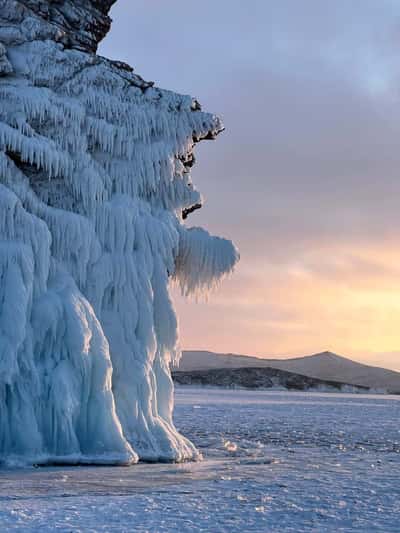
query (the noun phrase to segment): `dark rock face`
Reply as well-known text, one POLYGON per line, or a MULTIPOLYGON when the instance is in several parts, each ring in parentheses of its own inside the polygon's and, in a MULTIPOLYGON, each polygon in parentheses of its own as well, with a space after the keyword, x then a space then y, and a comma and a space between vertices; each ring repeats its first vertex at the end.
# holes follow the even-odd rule
POLYGON ((0 35, 0 41, 10 44, 10 38, 12 43, 42 39, 53 39, 63 44, 65 48, 72 48, 95 53, 98 45, 110 29, 111 20, 108 14, 111 7, 117 0, 0 0, 0 22, 7 23, 7 28, 1 23, 2 31, 0 35))
POLYGON ((369 392, 368 387, 356 386, 340 382, 323 380, 268 367, 250 367, 246 368, 229 369, 225 368, 207 370, 191 371, 176 371, 172 373, 175 383, 182 385, 205 386, 214 386, 228 388, 265 389, 276 387, 282 387, 288 390, 306 391, 311 390, 328 390, 340 392, 340 391, 353 392, 369 392))

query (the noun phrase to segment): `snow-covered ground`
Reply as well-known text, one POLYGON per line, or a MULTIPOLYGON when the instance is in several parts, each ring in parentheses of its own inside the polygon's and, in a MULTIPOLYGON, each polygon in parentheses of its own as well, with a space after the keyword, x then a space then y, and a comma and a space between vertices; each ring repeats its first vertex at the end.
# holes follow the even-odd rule
POLYGON ((178 465, 142 464, 130 467, 44 468, 0 471, 0 528, 2 532, 14 529, 22 531, 188 531, 274 531, 279 532, 328 531, 398 532, 400 528, 400 397, 333 394, 202 390, 180 388, 176 393, 175 421, 179 429, 199 447, 205 457, 203 462, 178 465))

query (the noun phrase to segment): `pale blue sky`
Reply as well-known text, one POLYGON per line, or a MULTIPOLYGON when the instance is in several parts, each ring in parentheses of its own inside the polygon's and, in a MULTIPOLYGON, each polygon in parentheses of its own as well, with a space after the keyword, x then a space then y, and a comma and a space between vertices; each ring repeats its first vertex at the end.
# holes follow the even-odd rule
POLYGON ((387 0, 254 0, 247 2, 231 0, 178 1, 120 0, 112 10, 113 29, 100 48, 101 54, 129 62, 139 74, 164 88, 196 96, 205 109, 221 115, 227 129, 214 143, 204 143, 196 148, 198 162, 193 172, 194 181, 207 200, 203 209, 190 218, 189 224, 206 226, 211 232, 232 238, 241 250, 242 261, 236 273, 206 305, 177 301, 184 347, 267 355, 301 354, 329 349, 364 360, 399 368, 400 278, 399 198, 400 194, 400 3, 387 0))

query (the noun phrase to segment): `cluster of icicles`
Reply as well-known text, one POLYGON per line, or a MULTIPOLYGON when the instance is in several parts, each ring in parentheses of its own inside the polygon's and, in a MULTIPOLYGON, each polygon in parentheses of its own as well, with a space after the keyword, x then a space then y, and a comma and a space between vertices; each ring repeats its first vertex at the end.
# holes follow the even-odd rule
POLYGON ((176 430, 172 421, 173 393, 169 364, 179 358, 176 318, 168 290, 171 279, 176 279, 185 294, 208 289, 234 267, 238 255, 231 242, 211 236, 200 228, 188 229, 181 224, 181 210, 201 201, 191 182, 188 162, 195 140, 216 135, 222 127, 217 117, 201 112, 190 98, 151 87, 138 87, 106 61, 77 50, 65 50, 53 41, 34 41, 6 47, 7 68, 0 79, 0 461, 130 464, 138 459, 179 461, 198 457, 195 447, 176 430))

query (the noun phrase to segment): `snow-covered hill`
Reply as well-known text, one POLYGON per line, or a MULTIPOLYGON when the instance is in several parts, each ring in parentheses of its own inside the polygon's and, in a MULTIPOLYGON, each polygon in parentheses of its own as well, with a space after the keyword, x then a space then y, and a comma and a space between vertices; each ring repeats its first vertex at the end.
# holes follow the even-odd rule
POLYGON ((286 359, 270 359, 231 354, 221 354, 205 351, 185 351, 179 365, 179 370, 183 371, 202 370, 217 368, 268 367, 275 368, 324 380, 331 380, 363 386, 375 389, 384 389, 389 392, 400 393, 400 373, 386 369, 362 364, 329 352, 324 352, 309 356, 286 359))

